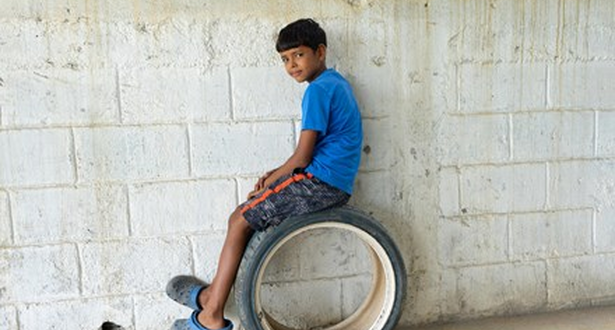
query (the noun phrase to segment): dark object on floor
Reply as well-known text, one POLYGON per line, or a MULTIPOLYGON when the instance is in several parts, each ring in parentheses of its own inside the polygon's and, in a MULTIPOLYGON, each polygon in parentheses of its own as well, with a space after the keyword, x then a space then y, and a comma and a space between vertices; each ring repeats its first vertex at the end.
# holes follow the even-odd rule
POLYGON ((124 328, 123 327, 112 322, 106 321, 108 322, 105 322, 101 325, 100 330, 124 330, 124 328))

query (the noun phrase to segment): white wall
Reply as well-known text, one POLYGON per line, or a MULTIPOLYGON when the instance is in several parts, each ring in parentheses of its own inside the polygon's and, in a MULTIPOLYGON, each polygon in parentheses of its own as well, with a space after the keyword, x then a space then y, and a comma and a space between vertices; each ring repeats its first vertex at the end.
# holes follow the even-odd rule
MULTIPOLYGON (((192 273, 207 279, 213 275, 229 212, 240 202, 258 175, 283 161, 294 148, 302 88, 286 76, 273 46, 276 31, 298 17, 315 17, 330 35, 329 62, 350 79, 361 104, 367 141, 353 203, 374 214, 391 231, 404 254, 408 268, 409 292, 402 323, 412 324, 615 303, 615 4, 608 0, 436 1, 332 0, 310 1, 233 1, 159 0, 155 1, 3 0, 0 4, 0 328, 26 330, 43 328, 94 329, 108 318, 136 330, 166 328, 172 319, 186 313, 163 297, 165 281, 177 273, 192 273)), ((358 268, 346 267, 323 281, 327 292, 340 292, 326 298, 346 307, 358 292, 335 278, 361 282, 365 276, 358 268)), ((278 270, 285 284, 311 293, 305 280, 322 274, 301 266, 302 256, 286 256, 296 266, 278 270)), ((336 244, 323 236, 314 245, 336 244)))

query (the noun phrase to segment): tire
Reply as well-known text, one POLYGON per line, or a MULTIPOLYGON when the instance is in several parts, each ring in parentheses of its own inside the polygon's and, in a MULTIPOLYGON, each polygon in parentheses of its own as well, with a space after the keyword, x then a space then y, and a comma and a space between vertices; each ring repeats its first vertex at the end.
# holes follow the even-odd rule
POLYGON ((318 328, 325 330, 392 330, 399 320, 404 303, 406 291, 406 272, 402 257, 397 247, 382 225, 373 218, 358 210, 346 206, 311 214, 294 217, 286 220, 280 225, 262 232, 255 233, 248 244, 238 272, 235 284, 235 300, 242 325, 247 330, 291 330, 267 313, 260 302, 260 291, 263 278, 267 266, 275 254, 286 243, 298 235, 314 229, 339 229, 349 231, 355 234, 362 240, 371 256, 373 266, 372 285, 370 291, 358 309, 349 317, 334 325, 318 328))

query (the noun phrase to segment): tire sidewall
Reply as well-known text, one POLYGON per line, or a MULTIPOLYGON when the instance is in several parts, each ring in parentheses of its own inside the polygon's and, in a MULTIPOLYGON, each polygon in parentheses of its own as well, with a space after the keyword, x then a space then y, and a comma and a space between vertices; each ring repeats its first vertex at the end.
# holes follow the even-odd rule
POLYGON ((395 279, 395 287, 393 307, 387 321, 383 327, 373 330, 392 330, 397 323, 401 315, 401 310, 404 304, 406 291, 406 271, 402 256, 394 242, 383 226, 373 218, 358 210, 347 206, 310 214, 292 217, 286 220, 276 227, 270 228, 263 232, 258 232, 254 234, 247 247, 236 279, 235 297, 241 321, 246 330, 264 330, 259 319, 263 317, 256 314, 255 292, 257 287, 258 275, 261 271, 267 257, 278 243, 291 234, 307 226, 324 223, 341 223, 358 228, 374 238, 384 250, 392 265, 395 279))

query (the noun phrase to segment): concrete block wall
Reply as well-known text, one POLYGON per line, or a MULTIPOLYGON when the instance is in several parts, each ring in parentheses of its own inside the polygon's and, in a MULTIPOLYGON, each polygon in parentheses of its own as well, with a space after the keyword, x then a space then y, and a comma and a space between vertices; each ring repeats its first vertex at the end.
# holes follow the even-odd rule
MULTIPOLYGON (((429 1, 340 0, 207 2, 188 0, 90 2, 79 0, 59 2, 9 0, 0 2, 0 328, 13 330, 48 329, 95 329, 107 319, 135 330, 160 329, 189 312, 163 297, 164 286, 171 276, 182 273, 212 279, 223 240, 228 214, 242 201, 259 174, 283 162, 291 153, 298 135, 300 98, 305 87, 286 77, 273 46, 274 35, 283 25, 299 17, 315 17, 329 33, 329 63, 350 79, 361 106, 365 132, 363 160, 352 203, 374 215, 389 229, 403 253, 408 269, 409 292, 401 323, 414 324, 615 303, 615 83, 615 5, 610 1, 513 0, 429 1)), ((312 303, 302 319, 335 320, 348 315, 363 297, 370 275, 362 263, 364 252, 352 236, 321 233, 299 241, 275 259, 267 278, 267 295, 287 299, 269 301, 275 313, 287 314, 294 292, 312 303), (318 310, 322 305, 338 308, 318 310)))
POLYGON ((613 234, 614 176, 610 134, 615 128, 609 121, 615 106, 613 76, 615 72, 614 53, 606 45, 613 41, 613 21, 614 5, 608 2, 570 1, 533 2, 529 1, 456 2, 450 9, 455 12, 451 24, 459 29, 448 41, 448 64, 454 71, 456 104, 442 111, 436 123, 438 129, 437 158, 441 168, 439 200, 438 261, 451 280, 441 281, 451 302, 442 307, 456 318, 498 314, 521 313, 613 303, 615 299, 613 288, 615 249, 610 238, 613 234))

